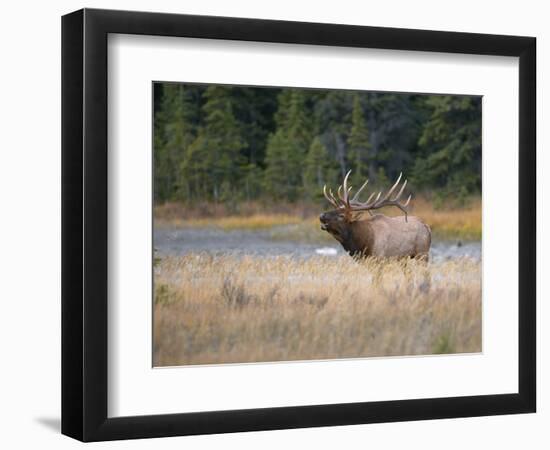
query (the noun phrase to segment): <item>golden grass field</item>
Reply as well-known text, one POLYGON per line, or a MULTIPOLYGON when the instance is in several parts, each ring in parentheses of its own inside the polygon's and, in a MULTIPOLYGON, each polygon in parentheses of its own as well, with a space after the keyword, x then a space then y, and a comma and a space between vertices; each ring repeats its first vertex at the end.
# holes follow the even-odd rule
MULTIPOLYGON (((313 229, 317 230, 319 226, 318 216, 323 209, 309 205, 290 205, 280 204, 268 205, 252 202, 240 204, 235 210, 228 210, 227 205, 207 203, 192 207, 176 203, 168 203, 156 206, 154 210, 155 226, 166 227, 195 227, 214 226, 225 230, 238 229, 264 229, 284 225, 292 225, 286 230, 277 230, 277 237, 285 239, 302 239, 310 234, 313 229)), ((435 208, 434 203, 421 196, 412 200, 410 215, 418 216, 431 227, 434 237, 444 239, 465 239, 477 240, 481 239, 482 222, 481 217, 482 210, 480 197, 473 197, 466 202, 465 206, 457 207, 446 205, 435 208)), ((392 208, 385 208, 380 211, 387 215, 402 214, 399 210, 392 208)), ((325 235, 326 241, 330 240, 330 236, 325 235)))
POLYGON ((357 261, 346 255, 335 257, 316 256, 308 259, 299 259, 286 257, 214 256, 203 253, 192 253, 184 256, 163 258, 155 266, 154 329, 154 366, 258 362, 474 352, 481 352, 481 262, 465 259, 426 264, 415 260, 357 261))

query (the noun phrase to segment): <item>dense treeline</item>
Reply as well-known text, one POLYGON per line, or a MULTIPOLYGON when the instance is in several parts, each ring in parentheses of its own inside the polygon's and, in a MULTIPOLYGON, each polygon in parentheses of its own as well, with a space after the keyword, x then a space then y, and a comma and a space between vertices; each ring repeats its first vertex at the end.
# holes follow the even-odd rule
POLYGON ((352 183, 357 187, 368 177, 375 186, 384 187, 403 170, 415 188, 433 192, 436 196, 460 199, 481 190, 481 98, 465 96, 401 94, 355 91, 233 87, 229 86, 156 83, 154 87, 154 141, 155 201, 162 202, 172 200, 190 202, 197 200, 232 201, 252 200, 261 197, 290 201, 319 199, 324 184, 338 185, 347 170, 352 169, 352 183))

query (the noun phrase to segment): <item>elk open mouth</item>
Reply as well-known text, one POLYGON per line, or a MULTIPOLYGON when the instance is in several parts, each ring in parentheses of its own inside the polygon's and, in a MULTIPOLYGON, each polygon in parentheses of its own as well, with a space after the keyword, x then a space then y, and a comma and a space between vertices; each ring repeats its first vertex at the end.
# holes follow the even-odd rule
POLYGON ((321 229, 322 230, 327 231, 327 228, 325 224, 323 222, 320 227, 321 229))

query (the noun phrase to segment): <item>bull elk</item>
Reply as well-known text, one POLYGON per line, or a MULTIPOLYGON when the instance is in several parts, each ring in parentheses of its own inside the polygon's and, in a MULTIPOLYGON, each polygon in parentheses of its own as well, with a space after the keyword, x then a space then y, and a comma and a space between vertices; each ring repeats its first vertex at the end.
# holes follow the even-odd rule
POLYGON ((431 229, 417 217, 409 216, 407 208, 410 202, 412 195, 403 203, 398 202, 407 184, 407 179, 392 199, 392 195, 400 183, 402 173, 385 195, 372 193, 366 202, 359 201, 359 196, 368 184, 368 179, 350 200, 352 186, 348 186, 348 179, 351 169, 346 175, 335 196, 325 185, 323 191, 325 197, 335 209, 324 213, 320 215, 321 229, 330 233, 352 257, 407 257, 428 260, 431 241, 431 229), (398 207, 404 214, 403 216, 391 217, 381 214, 373 214, 372 211, 389 206, 398 207))

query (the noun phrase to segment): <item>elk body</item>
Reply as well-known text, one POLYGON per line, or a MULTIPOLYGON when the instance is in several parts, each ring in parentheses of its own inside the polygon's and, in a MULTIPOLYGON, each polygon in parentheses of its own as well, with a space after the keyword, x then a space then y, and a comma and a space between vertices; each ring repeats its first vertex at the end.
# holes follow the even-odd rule
POLYGON ((381 191, 376 197, 373 192, 366 202, 359 202, 358 197, 367 184, 368 179, 350 200, 350 195, 352 188, 347 186, 350 170, 344 178, 343 186, 338 187, 337 198, 330 189, 328 193, 325 185, 323 192, 325 196, 335 209, 324 213, 320 215, 321 228, 331 234, 351 256, 368 257, 404 257, 428 259, 431 242, 431 229, 417 217, 409 216, 407 210, 411 197, 404 203, 398 203, 407 183, 406 179, 397 195, 391 198, 401 179, 401 173, 397 181, 383 197, 381 191), (404 212, 404 216, 390 217, 380 214, 373 215, 372 211, 387 206, 395 206, 404 212))

